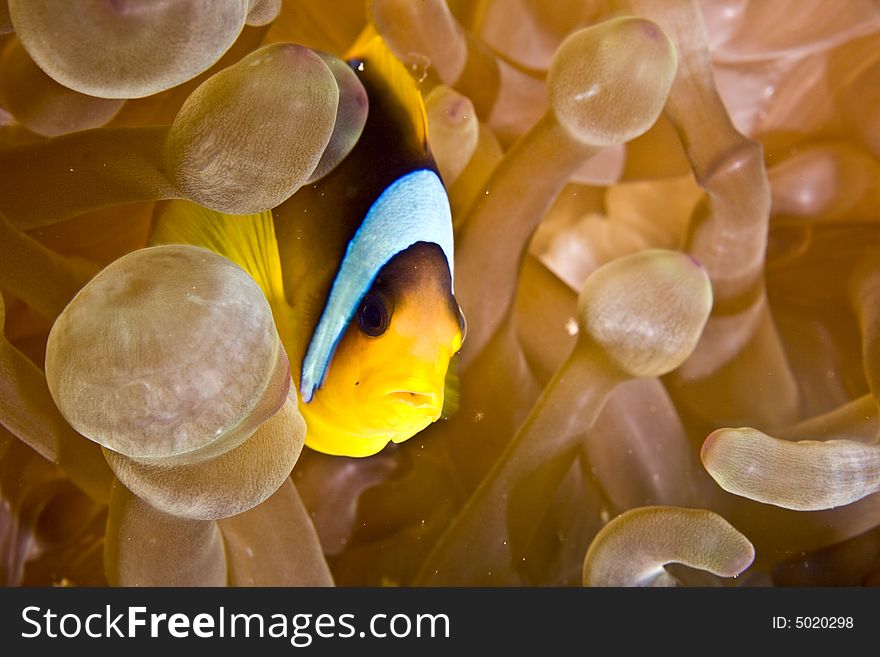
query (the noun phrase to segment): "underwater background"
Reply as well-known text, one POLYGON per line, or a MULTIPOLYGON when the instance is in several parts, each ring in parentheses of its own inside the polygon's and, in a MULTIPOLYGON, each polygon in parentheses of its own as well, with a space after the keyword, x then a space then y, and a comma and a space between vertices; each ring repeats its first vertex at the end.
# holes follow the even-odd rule
POLYGON ((0 582, 8 586, 183 585, 855 586, 880 584, 880 229, 880 5, 874 0, 181 0, 163 3, 129 0, 0 0, 0 582), (283 339, 289 328, 263 285, 220 255, 183 246, 154 247, 159 218, 181 199, 234 216, 278 212, 343 163, 364 129, 363 89, 342 61, 362 35, 376 33, 407 70, 424 98, 428 143, 448 194, 455 240, 454 292, 467 326, 441 418, 409 439, 362 458, 313 451, 297 385, 299 363, 283 339), (154 408, 175 408, 176 429, 154 408))

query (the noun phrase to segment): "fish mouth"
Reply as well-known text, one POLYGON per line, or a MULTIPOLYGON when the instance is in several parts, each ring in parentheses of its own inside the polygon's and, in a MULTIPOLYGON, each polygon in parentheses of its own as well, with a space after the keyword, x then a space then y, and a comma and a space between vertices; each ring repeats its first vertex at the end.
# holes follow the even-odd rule
POLYGON ((398 381, 385 387, 384 399, 397 403, 405 404, 413 409, 426 410, 438 409, 442 404, 442 390, 426 381, 409 379, 411 380, 398 381))
POLYGON ((325 400, 320 391, 311 403, 299 402, 307 425, 306 443, 310 448, 329 454, 363 457, 379 453, 389 442, 402 443, 424 429, 441 416, 444 397, 444 380, 429 376, 414 376, 409 373, 394 377, 387 374, 377 381, 371 377, 362 376, 354 396, 345 397, 341 402, 331 396, 325 400))
POLYGON ((385 394, 385 397, 395 402, 403 403, 417 409, 432 409, 438 406, 438 395, 435 393, 428 393, 410 390, 397 390, 385 394))

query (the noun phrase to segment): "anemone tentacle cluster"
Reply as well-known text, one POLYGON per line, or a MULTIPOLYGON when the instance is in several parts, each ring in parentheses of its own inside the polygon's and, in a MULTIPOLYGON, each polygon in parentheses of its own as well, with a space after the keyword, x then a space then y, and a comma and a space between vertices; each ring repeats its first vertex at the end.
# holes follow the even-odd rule
POLYGON ((169 2, 0 0, 0 582, 7 585, 532 585, 601 586, 878 584, 880 573, 880 8, 874 0, 342 0, 174 0, 169 2), (457 362, 458 408, 411 439, 365 459, 330 456, 303 447, 307 426, 273 309, 248 273, 221 255, 191 246, 151 246, 155 221, 171 199, 184 199, 228 215, 266 213, 334 171, 359 141, 369 110, 365 89, 344 58, 353 44, 375 32, 406 67, 425 99, 429 144, 450 200, 455 238, 455 293, 468 327, 457 362))

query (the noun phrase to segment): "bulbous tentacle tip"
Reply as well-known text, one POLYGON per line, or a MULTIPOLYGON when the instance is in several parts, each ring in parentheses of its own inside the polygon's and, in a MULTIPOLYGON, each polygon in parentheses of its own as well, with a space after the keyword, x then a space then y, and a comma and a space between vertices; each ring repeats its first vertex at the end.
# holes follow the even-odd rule
POLYGON ((292 397, 281 409, 261 425, 240 445, 218 456, 197 463, 178 464, 172 459, 133 459, 104 448, 104 454, 116 477, 132 492, 155 508, 174 516, 199 520, 213 520, 235 516, 250 510, 270 497, 286 480, 300 455, 304 443, 305 423, 292 397))
POLYGON ((630 376, 646 377, 661 376, 680 366, 693 351, 702 333, 712 307, 712 290, 706 271, 689 256, 678 251, 646 250, 614 260, 593 272, 586 281, 579 298, 579 331, 580 339, 599 346, 614 365, 630 376))
POLYGON ((477 147, 480 131, 480 126, 473 103, 468 97, 448 87, 439 84, 425 98, 426 112, 432 152, 437 163, 442 178, 447 188, 454 184, 470 161, 477 147))
POLYGON ((339 101, 333 131, 317 165, 309 178, 308 182, 312 183, 322 178, 335 168, 351 151, 360 138, 369 112, 369 101, 366 91, 357 76, 345 62, 334 56, 326 53, 316 52, 333 74, 338 87, 339 101))
POLYGON ((46 374, 50 392, 65 418, 80 433, 109 449, 134 458, 176 458, 188 461, 200 460, 225 452, 240 444, 286 401, 290 385, 289 365, 278 337, 269 305, 255 281, 231 261, 203 249, 187 246, 160 246, 140 250, 122 257, 97 274, 69 304, 52 327, 47 343, 46 374))
MULTIPOLYGON (((166 145, 167 166, 175 183, 187 197, 206 207, 229 214, 249 214, 265 211, 282 203, 311 177, 331 139, 337 120, 340 92, 334 73, 315 51, 294 44, 278 43, 260 48, 202 83, 187 99, 173 122, 166 145)), ((349 144, 353 130, 342 130, 349 144)))
POLYGON ((80 93, 58 83, 39 68, 16 39, 11 39, 0 55, 0 103, 23 125, 36 134, 51 137, 103 126, 115 117, 126 102, 122 99, 100 98, 80 93))
POLYGON ((554 56, 547 77, 548 95, 555 117, 576 140, 595 146, 604 146, 626 142, 647 131, 657 119, 664 106, 677 70, 676 51, 670 39, 658 25, 645 19, 630 17, 620 17, 580 30, 567 37, 554 56))
POLYGON ((638 507, 625 512, 612 520, 600 530, 592 542, 584 558, 582 580, 584 586, 672 586, 680 584, 664 567, 669 564, 678 563, 709 572, 720 577, 737 577, 754 563, 755 551, 751 542, 719 514, 709 510, 666 506, 638 507))
POLYGON ((880 446, 853 440, 837 439, 822 441, 805 440, 797 441, 779 439, 752 428, 720 428, 708 436, 701 447, 701 460, 705 469, 721 488, 731 493, 760 502, 794 510, 811 511, 834 508, 852 503, 880 490, 880 446))
POLYGON ((249 7, 246 20, 246 24, 252 26, 261 26, 269 24, 277 18, 282 8, 282 0, 249 0, 249 7))
POLYGON ((179 0, 175 2, 138 3, 89 0, 73 3, 56 0, 8 0, 12 25, 31 57, 54 80, 81 93, 104 98, 138 98, 151 95, 189 80, 213 65, 232 44, 244 26, 248 8, 247 0, 227 0, 223 2, 208 0, 179 0))

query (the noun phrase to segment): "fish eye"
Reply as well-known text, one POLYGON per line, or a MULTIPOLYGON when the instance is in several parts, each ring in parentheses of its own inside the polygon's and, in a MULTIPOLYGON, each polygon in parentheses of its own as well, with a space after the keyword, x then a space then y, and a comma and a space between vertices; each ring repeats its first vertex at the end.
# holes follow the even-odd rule
POLYGON ((362 333, 369 337, 378 337, 385 333, 390 323, 390 311, 388 305, 380 295, 373 293, 367 293, 361 303, 356 314, 358 326, 362 333))

